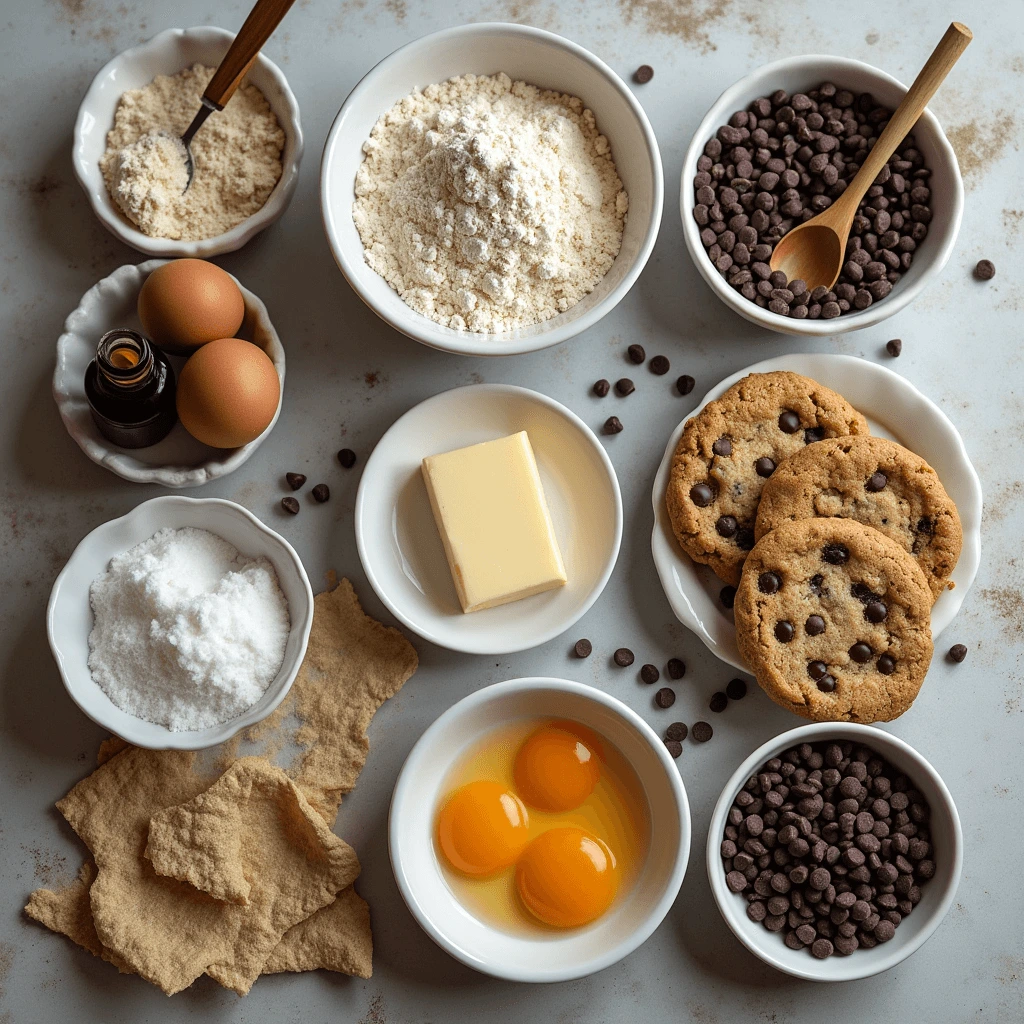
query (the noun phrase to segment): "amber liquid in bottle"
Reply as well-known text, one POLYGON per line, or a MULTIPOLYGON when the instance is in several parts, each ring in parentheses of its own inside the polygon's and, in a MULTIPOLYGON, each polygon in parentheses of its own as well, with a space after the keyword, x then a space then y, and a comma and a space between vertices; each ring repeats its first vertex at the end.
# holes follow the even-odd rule
POLYGON ((165 355, 138 332, 127 329, 116 329, 105 333, 98 343, 96 358, 88 365, 85 377, 85 389, 95 423, 106 438, 120 447, 132 449, 151 446, 165 437, 176 421, 174 372, 165 355))

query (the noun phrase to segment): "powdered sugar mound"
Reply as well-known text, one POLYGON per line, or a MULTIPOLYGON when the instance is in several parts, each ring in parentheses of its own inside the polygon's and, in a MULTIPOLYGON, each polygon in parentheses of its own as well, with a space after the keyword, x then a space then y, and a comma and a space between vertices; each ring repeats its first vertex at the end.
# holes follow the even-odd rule
POLYGON ((227 541, 203 529, 161 530, 150 539, 113 558, 106 572, 94 580, 89 593, 95 622, 89 638, 89 667, 95 681, 118 707, 130 714, 180 732, 201 729, 233 719, 258 702, 282 666, 290 625, 287 602, 279 586, 275 570, 267 559, 245 557, 227 541))

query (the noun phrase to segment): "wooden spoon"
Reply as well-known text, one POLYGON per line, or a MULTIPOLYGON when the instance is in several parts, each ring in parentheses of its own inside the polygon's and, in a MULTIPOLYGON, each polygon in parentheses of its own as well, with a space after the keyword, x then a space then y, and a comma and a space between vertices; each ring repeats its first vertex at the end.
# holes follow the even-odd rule
POLYGON ((897 147, 913 128, 928 102, 973 38, 971 31, 961 23, 953 21, 894 113, 849 186, 827 209, 811 219, 793 228, 779 240, 770 258, 771 270, 784 272, 789 280, 803 279, 810 291, 819 286, 833 288, 844 264, 847 240, 860 202, 897 147))

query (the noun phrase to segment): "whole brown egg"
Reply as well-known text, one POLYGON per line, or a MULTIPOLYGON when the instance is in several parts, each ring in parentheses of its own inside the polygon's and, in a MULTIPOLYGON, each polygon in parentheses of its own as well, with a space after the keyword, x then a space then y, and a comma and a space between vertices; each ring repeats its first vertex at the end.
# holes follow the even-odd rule
POLYGON ((225 338, 212 341, 195 351, 185 364, 178 377, 176 402, 179 419, 187 431, 200 442, 216 448, 232 448, 246 444, 258 437, 270 425, 277 411, 281 392, 280 380, 272 362, 263 350, 250 342, 236 338, 225 338))

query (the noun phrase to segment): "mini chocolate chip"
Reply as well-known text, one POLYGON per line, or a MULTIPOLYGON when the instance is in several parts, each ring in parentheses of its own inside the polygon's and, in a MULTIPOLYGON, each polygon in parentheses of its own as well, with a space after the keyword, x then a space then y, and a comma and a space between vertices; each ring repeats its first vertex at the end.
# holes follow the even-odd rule
POLYGON ((650 65, 644 64, 637 68, 633 76, 636 83, 641 84, 645 84, 651 81, 654 75, 653 69, 650 65))
POLYGON ((669 753, 674 759, 678 759, 681 755, 683 747, 680 741, 675 739, 666 738, 664 742, 669 753))
POLYGON ((719 438, 713 443, 712 448, 713 453, 718 456, 725 457, 732 455, 732 444, 728 437, 724 436, 719 438))
POLYGON ((814 427, 804 430, 805 444, 811 444, 822 440, 825 436, 825 429, 822 427, 814 427))
POLYGON ((631 650, 623 647, 616 650, 613 655, 613 659, 616 665, 620 667, 628 667, 633 664, 635 657, 631 650))
POLYGON ((736 594, 736 588, 728 584, 720 590, 719 598, 723 606, 727 609, 733 608, 736 594))
POLYGON ((837 543, 833 543, 825 546, 822 551, 822 557, 825 562, 834 565, 841 565, 846 563, 849 558, 849 550, 843 545, 837 543))
POLYGON ((322 483, 314 486, 311 491, 312 496, 317 503, 324 503, 328 501, 330 496, 330 492, 328 486, 322 483))
POLYGON ((702 721, 698 721, 691 727, 690 735, 695 742, 702 743, 706 742, 712 738, 713 734, 713 728, 709 723, 702 721))
POLYGON ((577 641, 574 648, 575 653, 577 657, 582 659, 590 656, 594 647, 589 639, 584 638, 577 641))
POLYGON ((934 523, 930 517, 920 517, 916 526, 916 531, 931 536, 934 532, 934 523))
POLYGON ((651 359, 649 366, 650 371, 657 375, 664 375, 670 370, 670 363, 668 358, 663 355, 657 355, 651 359))
POLYGON ((650 685, 659 681, 660 677, 660 672, 656 666, 648 663, 642 666, 640 673, 641 680, 646 684, 650 685))
POLYGON ((299 489, 305 484, 307 478, 304 474, 288 472, 290 473, 286 473, 286 481, 291 490, 295 491, 299 489))
POLYGON ((770 477, 777 467, 775 463, 770 457, 761 457, 754 462, 755 470, 758 475, 765 478, 770 477))
POLYGON ((976 265, 974 272, 976 279, 988 281, 993 278, 995 274, 995 268, 993 262, 986 259, 982 259, 976 265))
POLYGON ((795 629, 790 621, 782 620, 776 623, 774 630, 774 634, 777 640, 782 643, 787 643, 791 641, 795 634, 795 629))
POLYGON ((341 466, 346 469, 352 468, 355 464, 357 460, 356 454, 352 449, 344 448, 337 453, 337 458, 341 466))
POLYGON ((738 527, 737 520, 732 516, 724 515, 719 517, 716 523, 716 530, 718 534, 724 538, 728 538, 732 537, 736 534, 738 527))
POLYGON ((684 677, 686 669, 685 663, 680 658, 670 658, 667 663, 666 667, 669 677, 674 680, 678 680, 684 677))
POLYGON ((887 607, 884 602, 876 599, 868 602, 865 606, 864 614, 866 619, 870 622, 877 624, 882 622, 886 619, 888 611, 887 607))
POLYGON ((902 349, 902 340, 897 338, 890 340, 886 343, 886 349, 889 355, 894 358, 900 356, 902 349))
POLYGON ((610 382, 606 379, 602 378, 595 382, 592 389, 594 394, 598 397, 602 398, 607 396, 611 387, 610 382))
POLYGON ((654 700, 658 708, 665 709, 670 707, 675 703, 675 692, 666 686, 656 692, 654 700))
POLYGON ((967 647, 962 644, 956 644, 949 649, 948 655, 951 660, 956 663, 960 663, 964 661, 967 655, 968 651, 967 647))
POLYGON ((817 687, 821 692, 830 693, 834 691, 836 687, 835 679, 831 675, 827 674, 816 682, 817 687))
POLYGON ((808 636, 814 636, 819 635, 825 631, 825 622, 822 616, 814 614, 808 617, 805 623, 805 630, 808 636))
POLYGON ((778 422, 778 426, 784 433, 791 434, 800 429, 800 419, 797 413, 790 411, 785 411, 780 416, 778 422))
POLYGON ((667 727, 664 737, 668 740, 682 741, 686 738, 688 731, 687 726, 682 722, 674 722, 667 727))
POLYGON ((877 659, 876 666, 879 672, 885 675, 890 675, 895 671, 896 663, 892 657, 884 653, 877 659))
POLYGON ((848 653, 853 661, 859 664, 865 664, 870 660, 873 654, 871 647, 866 642, 858 642, 851 646, 848 653))
POLYGON ((676 385, 677 389, 681 395, 686 395, 693 391, 695 384, 695 379, 689 375, 682 375, 677 380, 676 385))
POLYGON ((692 486, 689 492, 690 499, 698 507, 706 507, 711 504, 715 497, 715 490, 707 483, 702 482, 692 486))
POLYGON ((623 424, 619 418, 615 416, 610 416, 605 422, 603 426, 603 430, 605 434, 613 435, 622 432, 623 428, 623 424))
POLYGON ((781 586, 781 581, 778 575, 772 572, 764 572, 759 575, 758 582, 758 588, 760 592, 767 594, 773 594, 778 592, 781 586))
POLYGON ((630 362, 637 365, 643 364, 646 359, 645 349, 640 344, 630 344, 627 350, 627 356, 630 362))
POLYGON ((284 511, 292 515, 297 515, 300 510, 300 505, 297 499, 290 496, 288 496, 281 499, 281 506, 284 511))
POLYGON ((812 680, 817 680, 821 679, 826 675, 828 670, 826 664, 819 660, 813 660, 807 663, 807 673, 812 680))
POLYGON ((743 699, 746 695, 748 690, 747 683, 742 679, 734 678, 726 685, 726 693, 729 698, 734 701, 743 699))
POLYGON ((724 711, 728 704, 728 698, 725 692, 718 691, 713 694, 709 702, 709 709, 715 713, 720 713, 724 711))
POLYGON ((635 391, 635 386, 633 381, 628 378, 620 378, 615 384, 615 390, 618 395, 622 397, 626 397, 635 391))

